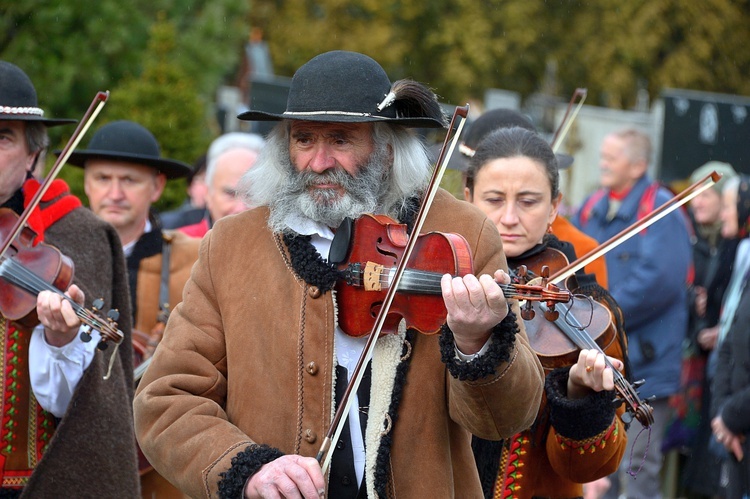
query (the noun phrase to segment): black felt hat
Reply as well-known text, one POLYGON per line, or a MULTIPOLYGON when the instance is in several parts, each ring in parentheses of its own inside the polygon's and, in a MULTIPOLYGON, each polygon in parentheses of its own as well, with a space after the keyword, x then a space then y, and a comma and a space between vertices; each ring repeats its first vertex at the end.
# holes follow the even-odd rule
MULTIPOLYGON (((473 156, 480 142, 484 138, 491 132, 501 128, 520 127, 536 133, 537 131, 530 119, 524 115, 516 111, 504 108, 487 111, 471 124, 467 132, 463 141, 459 146, 459 150, 463 156, 469 158, 473 156)), ((557 160, 559 169, 565 169, 571 166, 573 162, 573 157, 567 154, 559 153, 555 153, 557 160)))
POLYGON ((38 107, 38 103, 36 91, 31 81, 24 71, 14 64, 4 61, 0 61, 0 120, 15 121, 33 121, 42 123, 48 127, 66 124, 75 123, 74 119, 52 119, 44 118, 44 111, 38 107))
POLYGON ((84 168, 86 160, 94 158, 101 158, 135 163, 152 167, 162 173, 169 179, 187 177, 191 172, 191 168, 186 163, 161 157, 159 144, 152 133, 141 125, 130 121, 115 121, 102 126, 94 135, 88 145, 88 149, 73 151, 67 163, 84 168))
POLYGON ((242 113, 237 117, 242 120, 274 121, 285 119, 328 122, 390 122, 408 127, 427 128, 440 128, 446 126, 446 119, 434 93, 422 84, 411 80, 400 80, 392 84, 384 70, 375 60, 363 54, 344 51, 333 51, 318 55, 299 68, 292 79, 286 110, 281 114, 252 110, 242 113))

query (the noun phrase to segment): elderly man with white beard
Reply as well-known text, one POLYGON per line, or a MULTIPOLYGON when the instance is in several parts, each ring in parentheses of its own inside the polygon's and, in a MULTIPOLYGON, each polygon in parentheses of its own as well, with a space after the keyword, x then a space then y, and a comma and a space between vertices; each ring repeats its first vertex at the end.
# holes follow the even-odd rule
POLYGON ((314 57, 294 74, 285 113, 252 110, 242 114, 241 119, 279 121, 256 165, 245 175, 240 190, 257 209, 220 220, 202 242, 200 255, 184 293, 184 302, 173 311, 162 342, 138 390, 135 408, 138 439, 151 464, 192 497, 480 497, 481 489, 470 447, 471 432, 488 439, 502 439, 530 425, 538 410, 543 384, 543 372, 521 325, 498 284, 510 282, 496 227, 477 210, 440 190, 421 230, 461 233, 471 250, 474 272, 461 276, 444 275, 440 283, 447 316, 435 335, 420 334, 402 321, 396 333, 379 336, 339 440, 333 442, 331 468, 324 473, 316 457, 367 339, 343 329, 347 314, 362 313, 340 305, 342 271, 329 260, 329 250, 342 222, 369 214, 386 215, 411 228, 429 178, 430 164, 423 145, 411 128, 445 127, 445 119, 432 91, 412 80, 392 83, 376 61, 358 53, 335 51, 314 57))

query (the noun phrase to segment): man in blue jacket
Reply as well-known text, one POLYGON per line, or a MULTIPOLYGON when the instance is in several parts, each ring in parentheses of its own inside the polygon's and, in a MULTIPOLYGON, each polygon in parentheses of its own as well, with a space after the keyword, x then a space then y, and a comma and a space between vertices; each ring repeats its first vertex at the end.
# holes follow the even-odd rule
MULTIPOLYGON (((632 466, 633 472, 638 469, 645 453, 645 460, 636 480, 619 480, 613 476, 609 497, 616 497, 621 490, 629 498, 661 498, 660 471, 662 462, 661 443, 669 413, 668 398, 679 389, 681 362, 681 344, 686 334, 688 317, 687 290, 691 257, 688 225, 682 211, 676 211, 613 249, 606 256, 610 292, 622 309, 629 342, 629 353, 633 379, 647 381, 640 390, 642 398, 653 396, 654 422, 650 438, 645 432, 637 438, 642 426, 635 421, 629 430, 627 455, 633 459, 623 459, 620 471, 620 476, 632 466)), ((637 130, 629 129, 607 135, 602 144, 600 154, 600 189, 585 201, 574 222, 583 231, 601 242, 608 240, 671 198, 672 194, 649 178, 647 173, 652 146, 647 135, 637 130)))

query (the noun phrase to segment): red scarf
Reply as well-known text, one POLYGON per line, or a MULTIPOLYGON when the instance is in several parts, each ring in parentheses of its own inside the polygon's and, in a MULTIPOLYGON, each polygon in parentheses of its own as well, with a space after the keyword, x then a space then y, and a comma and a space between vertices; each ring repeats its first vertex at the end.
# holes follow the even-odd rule
MULTIPOLYGON (((81 201, 70 193, 68 185, 62 179, 57 179, 52 182, 39 203, 34 209, 29 217, 27 224, 37 235, 34 244, 44 241, 44 231, 73 210, 82 206, 81 201)), ((24 207, 25 209, 42 185, 35 179, 31 178, 25 181, 22 189, 24 197, 24 207)))

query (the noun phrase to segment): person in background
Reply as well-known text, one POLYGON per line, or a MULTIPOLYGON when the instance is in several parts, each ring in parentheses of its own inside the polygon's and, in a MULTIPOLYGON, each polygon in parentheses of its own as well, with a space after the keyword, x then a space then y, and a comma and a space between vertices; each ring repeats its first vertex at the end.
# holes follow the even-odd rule
POLYGON ((181 227, 180 231, 192 237, 203 237, 216 221, 228 215, 239 213, 249 208, 245 201, 237 195, 237 189, 241 178, 256 162, 259 154, 263 148, 265 141, 260 135, 240 132, 232 132, 221 136, 214 140, 209 148, 207 155, 207 165, 205 182, 207 187, 206 200, 206 213, 203 219, 192 225, 181 227))
MULTIPOLYGON (((41 291, 31 311, 37 314, 40 324, 34 328, 30 321, 15 322, 4 316, 0 317, 2 344, 0 353, 3 368, 0 373, 3 425, 0 434, 0 498, 58 497, 63 496, 137 498, 139 487, 132 416, 133 378, 130 306, 127 296, 127 279, 124 259, 117 234, 110 225, 100 220, 71 195, 64 181, 57 179, 51 183, 41 202, 31 213, 26 227, 34 231, 33 244, 43 242, 56 248, 73 261, 74 273, 65 297, 91 310, 93 300, 102 299, 106 311, 111 308, 120 310, 118 326, 124 336, 122 348, 98 351, 99 332, 91 331, 92 341, 85 342, 78 338, 81 323, 69 302, 56 293, 41 291)), ((8 233, 41 186, 32 175, 35 170, 43 170, 38 158, 50 146, 47 128, 75 121, 45 118, 32 82, 22 69, 8 61, 0 61, 0 199, 8 233)), ((5 303, 12 305, 21 291, 3 279, 5 303)), ((18 262, 9 251, 4 257, 1 273, 7 277, 11 262, 18 262)), ((39 253, 30 260, 38 266, 46 264, 39 253)), ((52 271, 60 262, 50 258, 48 262, 52 271)))
MULTIPOLYGON (((119 235, 127 262, 135 334, 133 344, 138 359, 136 363, 147 362, 159 342, 171 308, 181 301, 183 288, 193 264, 197 259, 200 241, 175 231, 162 230, 150 207, 159 199, 168 180, 188 176, 190 167, 181 162, 161 157, 159 144, 151 132, 141 125, 131 121, 115 121, 102 126, 93 136, 86 149, 76 151, 70 156, 69 163, 84 168, 84 188, 92 211, 100 218, 112 224, 119 235)), ((142 461, 141 466, 141 482, 143 497, 148 499, 154 495, 161 498, 182 497, 181 493, 142 461)))
MULTIPOLYGON (((478 145, 490 132, 502 128, 517 126, 537 133, 534 125, 527 117, 516 111, 509 109, 500 108, 487 111, 471 124, 463 141, 459 146, 459 150, 466 164, 475 153, 478 145)), ((596 240, 582 232, 563 216, 556 216, 548 230, 562 240, 572 244, 579 258, 600 245, 596 240)), ((587 265, 584 270, 588 273, 594 274, 598 284, 607 289, 607 280, 606 263, 604 258, 600 257, 587 265)), ((573 162, 573 158, 565 154, 555 154, 559 170, 569 168, 573 162)), ((562 193, 559 193, 555 204, 560 205, 562 198, 562 193)), ((467 176, 464 171, 464 183, 467 176)))
POLYGON ((206 215, 206 202, 207 186, 205 181, 206 171, 206 155, 202 154, 195 162, 190 173, 187 178, 187 197, 182 205, 176 209, 164 212, 159 214, 162 228, 167 229, 174 229, 200 222, 206 215))
MULTIPOLYGON (((651 402, 654 420, 650 434, 635 438, 641 429, 636 424, 629 427, 627 455, 639 459, 645 455, 645 460, 636 480, 624 476, 631 466, 639 466, 629 459, 622 460, 619 474, 611 475, 612 485, 608 497, 617 497, 621 491, 628 497, 661 498, 662 439, 669 412, 669 398, 679 390, 682 356, 681 344, 687 333, 688 311, 687 290, 689 269, 692 261, 689 231, 686 219, 680 211, 676 211, 617 246, 606 254, 609 290, 624 314, 629 346, 628 353, 634 379, 647 381, 640 389, 642 398, 655 397, 651 402)), ((631 128, 606 135, 600 150, 600 189, 585 200, 574 221, 579 228, 600 242, 607 241, 671 198, 673 194, 649 178, 647 173, 651 155, 651 141, 645 133, 631 128)))
MULTIPOLYGON (((610 402, 615 398, 613 370, 605 365, 605 355, 593 349, 584 349, 570 365, 547 369, 544 399, 533 427, 501 442, 491 442, 476 438, 473 445, 486 499, 498 497, 531 498, 535 497, 574 498, 582 495, 582 484, 603 477, 616 470, 622 458, 626 443, 624 424, 610 402)), ((468 163, 465 193, 465 199, 481 209, 498 227, 511 271, 546 255, 564 254, 571 262, 575 260, 575 250, 571 244, 558 238, 547 230, 556 217, 560 198, 557 159, 548 144, 532 130, 519 127, 503 127, 490 132, 480 141, 468 163)), ((616 317, 620 312, 606 291, 597 285, 594 276, 580 272, 575 279, 568 279, 568 285, 576 285, 570 291, 594 296, 612 309, 616 317)), ((618 321, 612 354, 618 357, 608 359, 616 368, 623 369, 626 347, 622 324, 618 321)), ((530 322, 526 327, 531 337, 531 328, 536 325, 530 322)))
MULTIPOLYGON (((738 176, 732 166, 726 163, 711 161, 701 166, 692 173, 690 179, 692 185, 714 170, 722 175, 721 179, 690 202, 695 235, 692 240, 694 272, 694 282, 689 294, 690 309, 688 334, 689 348, 692 355, 699 356, 705 361, 715 348, 719 332, 719 322, 722 302, 731 277, 738 241, 737 237, 723 237, 722 232, 721 212, 722 204, 722 190, 729 180, 738 176)), ((704 370, 700 403, 700 420, 682 470, 682 482, 687 491, 706 497, 714 497, 720 489, 720 479, 722 460, 709 450, 709 441, 712 437, 711 422, 711 379, 714 373, 708 373, 707 364, 704 370)))
POLYGON ((728 456, 725 461, 728 474, 726 497, 730 499, 745 499, 750 497, 750 467, 748 458, 750 426, 750 331, 750 293, 747 284, 750 274, 750 177, 742 175, 729 181, 723 191, 722 214, 722 236, 727 237, 737 237, 742 240, 738 249, 732 279, 726 294, 721 315, 719 337, 717 341, 718 360, 712 386, 712 410, 715 415, 711 423, 714 439, 726 449, 728 456))
MULTIPOLYGON (((462 277, 440 276, 441 297, 448 313, 435 335, 424 335, 402 323, 396 332, 377 337, 371 362, 366 362, 341 437, 331 443, 331 465, 325 474, 316 458, 367 339, 348 334, 338 324, 361 311, 342 303, 343 292, 332 292, 341 274, 328 259, 335 237, 346 237, 342 223, 369 214, 386 215, 403 224, 413 223, 432 170, 424 145, 411 128, 442 128, 446 121, 435 95, 426 86, 408 79, 392 83, 381 66, 371 58, 355 52, 333 51, 314 57, 294 73, 285 112, 247 111, 241 119, 278 121, 256 165, 244 176, 241 191, 258 208, 219 220, 203 239, 200 258, 185 289, 185 300, 174 310, 153 363, 139 386, 134 408, 139 442, 155 466, 192 497, 296 497, 315 498, 481 496, 481 489, 470 446, 471 432, 489 439, 505 438, 532 424, 544 389, 542 369, 517 318, 518 304, 509 305, 496 281, 509 283, 498 231, 481 212, 444 191, 438 191, 421 231, 459 232, 468 240, 475 271, 462 277)), ((337 243, 340 249, 356 244, 376 245, 378 234, 369 241, 337 243)))

